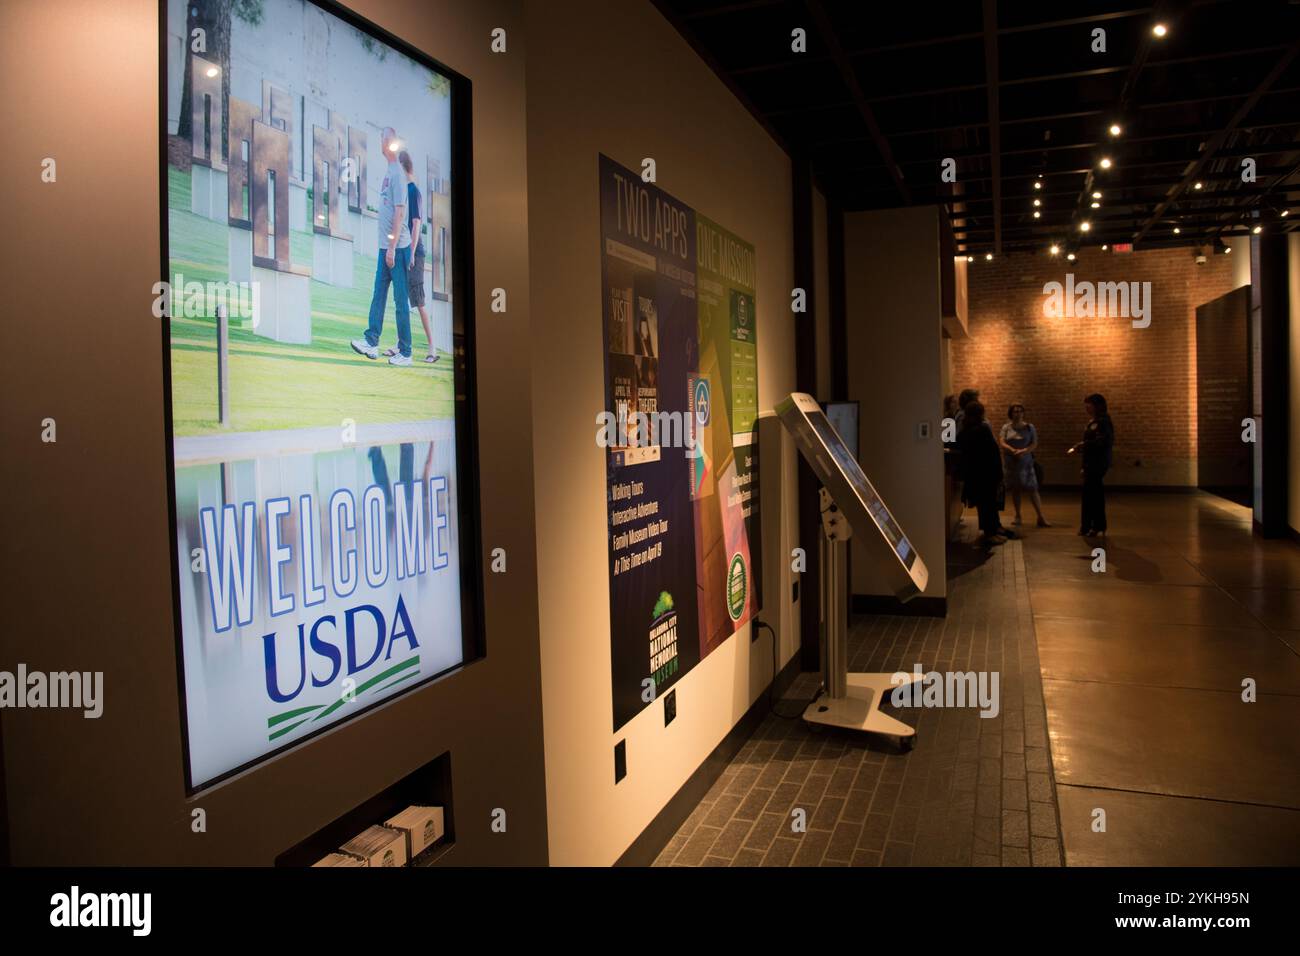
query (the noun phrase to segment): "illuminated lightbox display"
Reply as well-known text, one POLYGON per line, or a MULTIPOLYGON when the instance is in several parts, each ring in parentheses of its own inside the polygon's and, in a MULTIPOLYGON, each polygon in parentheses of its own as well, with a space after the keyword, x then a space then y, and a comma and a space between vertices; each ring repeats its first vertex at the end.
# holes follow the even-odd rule
POLYGON ((453 669, 478 654, 480 579, 469 408, 473 344, 469 273, 458 237, 467 236, 468 198, 458 180, 469 173, 469 82, 335 4, 310 0, 172 0, 166 4, 163 276, 156 313, 166 317, 177 614, 189 788, 203 787, 453 669))

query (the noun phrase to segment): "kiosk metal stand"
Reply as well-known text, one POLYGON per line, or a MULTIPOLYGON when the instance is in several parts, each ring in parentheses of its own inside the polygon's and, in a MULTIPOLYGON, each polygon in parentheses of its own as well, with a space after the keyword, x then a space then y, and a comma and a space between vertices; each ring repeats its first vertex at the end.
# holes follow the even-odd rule
POLYGON ((910 750, 914 744, 915 729, 877 709, 881 701, 896 688, 913 683, 922 676, 914 673, 847 673, 848 597, 841 586, 841 570, 845 565, 847 543, 852 533, 851 525, 826 489, 819 491, 823 534, 820 549, 822 586, 821 590, 822 648, 824 692, 806 708, 803 717, 808 722, 897 737, 900 749, 910 750))

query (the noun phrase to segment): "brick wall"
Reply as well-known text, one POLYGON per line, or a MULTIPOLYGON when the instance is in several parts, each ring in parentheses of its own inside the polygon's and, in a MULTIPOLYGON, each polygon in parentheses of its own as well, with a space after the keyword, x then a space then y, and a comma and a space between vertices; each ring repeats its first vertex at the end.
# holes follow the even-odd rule
POLYGON ((1228 292, 1233 286, 1231 255, 1211 256, 1205 265, 1196 266, 1193 250, 1186 248, 1117 254, 1094 249, 1081 251, 1075 263, 1042 255, 1013 254, 987 262, 980 258, 969 265, 969 338, 953 340, 950 349, 952 391, 977 387, 995 428, 1000 428, 1010 403, 1022 401, 1041 438, 1039 454, 1048 483, 1077 483, 1078 461, 1064 452, 1080 438, 1086 418, 1082 405, 1084 395, 1098 391, 1107 398, 1116 429, 1115 465, 1107 480, 1118 485, 1194 485, 1196 481, 1196 394, 1195 307, 1228 292), (1052 280, 1064 284, 1069 272, 1076 282, 1150 282, 1149 328, 1134 328, 1125 317, 1046 318, 1044 284, 1052 280))

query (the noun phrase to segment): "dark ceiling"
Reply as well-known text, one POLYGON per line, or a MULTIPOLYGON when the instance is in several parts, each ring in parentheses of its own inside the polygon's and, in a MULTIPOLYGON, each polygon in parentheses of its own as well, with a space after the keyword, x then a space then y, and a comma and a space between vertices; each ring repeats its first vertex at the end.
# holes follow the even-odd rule
POLYGON ((807 160, 822 191, 846 210, 945 203, 961 250, 973 254, 1130 242, 1142 247, 1205 244, 1260 228, 1293 229, 1300 192, 1300 2, 1284 0, 1208 0, 1140 6, 1132 3, 993 0, 940 3, 889 3, 870 0, 656 0, 659 8, 793 157, 807 160), (944 158, 956 160, 956 184, 940 181, 944 158), (792 53, 792 30, 806 30, 807 52, 792 53), (1242 182, 1242 159, 1256 159, 1256 182, 1242 182), (1105 30, 1105 52, 1092 52, 1095 29, 1105 30), (1163 38, 1153 35, 1157 22, 1168 27, 1163 38))

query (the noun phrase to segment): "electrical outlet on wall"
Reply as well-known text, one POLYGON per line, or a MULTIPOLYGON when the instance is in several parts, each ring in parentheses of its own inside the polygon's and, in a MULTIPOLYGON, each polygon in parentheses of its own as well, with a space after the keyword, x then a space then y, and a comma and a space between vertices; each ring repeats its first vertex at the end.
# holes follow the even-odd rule
POLYGON ((675 689, 664 696, 664 721, 666 727, 675 719, 677 713, 675 689))
POLYGON ((929 421, 918 422, 917 433, 919 439, 929 439, 931 432, 931 425, 929 421))

